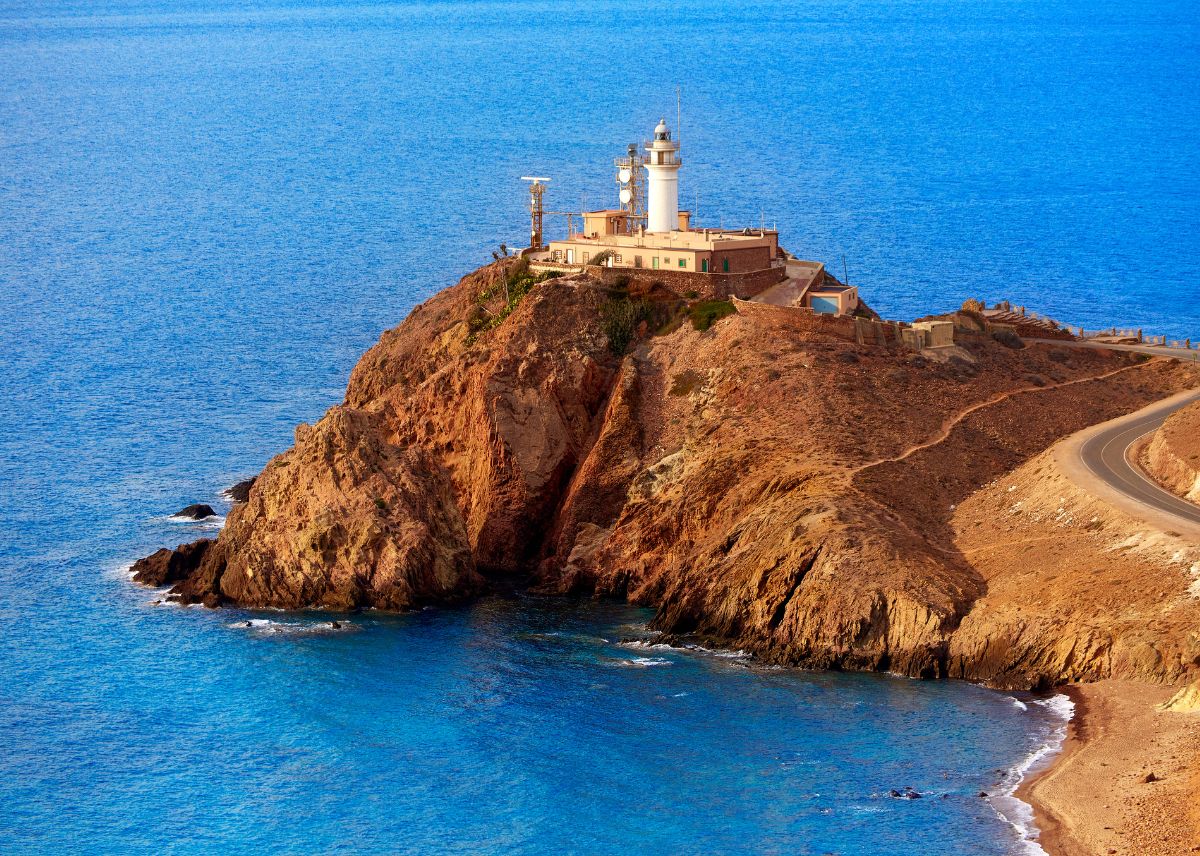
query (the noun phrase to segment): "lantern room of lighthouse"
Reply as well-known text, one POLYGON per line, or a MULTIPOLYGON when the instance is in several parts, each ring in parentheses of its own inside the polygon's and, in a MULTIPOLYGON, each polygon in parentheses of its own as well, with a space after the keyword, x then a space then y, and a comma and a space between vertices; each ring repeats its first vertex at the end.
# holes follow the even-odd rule
POLYGON ((679 141, 672 140, 671 132, 663 118, 654 129, 653 139, 646 144, 645 168, 648 174, 647 189, 647 216, 646 231, 650 233, 667 232, 679 229, 678 174, 682 162, 679 153, 679 141))

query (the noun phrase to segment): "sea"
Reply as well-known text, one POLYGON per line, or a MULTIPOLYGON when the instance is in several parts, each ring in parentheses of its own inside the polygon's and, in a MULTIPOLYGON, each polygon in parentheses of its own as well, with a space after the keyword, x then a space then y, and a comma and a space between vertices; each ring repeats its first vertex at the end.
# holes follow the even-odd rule
MULTIPOLYGON (((460 609, 347 615, 177 608, 128 580, 129 563, 157 548, 216 534, 222 520, 181 524, 170 513, 194 501, 229 510, 222 492, 291 444, 293 429, 339 401, 356 358, 418 303, 529 234, 524 175, 550 176, 547 207, 560 213, 615 204, 614 159, 666 117, 682 143, 681 199, 701 225, 778 227, 783 246, 848 278, 884 317, 904 319, 957 307, 964 299, 1007 300, 1069 323, 1200 339, 1200 16, 1194 0, 980 0, 345 2, 278 0, 0 0, 0 851, 7 853, 1037 854, 1028 807, 1011 797, 1016 782, 1055 751, 1071 709, 1064 697, 1001 693, 965 683, 766 668, 740 652, 658 646, 646 611, 615 603, 498 595, 460 609)), ((553 214, 546 232, 561 235, 566 217, 553 214)))

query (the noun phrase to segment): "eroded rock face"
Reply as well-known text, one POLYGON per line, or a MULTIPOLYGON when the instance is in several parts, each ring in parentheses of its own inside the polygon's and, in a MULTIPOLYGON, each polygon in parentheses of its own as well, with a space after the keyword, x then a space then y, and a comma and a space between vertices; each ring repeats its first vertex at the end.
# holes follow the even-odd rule
POLYGON ((539 552, 541 539, 605 399, 617 364, 600 329, 599 306, 608 293, 594 283, 546 283, 527 297, 505 324, 472 342, 469 322, 497 305, 477 298, 503 274, 499 265, 478 272, 419 307, 364 356, 352 375, 345 403, 330 410, 316 425, 297 428, 295 447, 269 463, 241 504, 234 507, 209 558, 175 592, 186 601, 221 601, 253 606, 406 609, 420 604, 457 602, 485 588, 480 572, 519 574, 539 552))
POLYGON ((1157 531, 1081 490, 1062 472, 1052 451, 1038 456, 975 493, 957 508, 952 519, 956 545, 986 581, 986 591, 971 607, 951 641, 950 674, 1012 688, 1049 687, 1065 681, 1090 681, 1113 678, 1173 684, 1195 679, 1200 670, 1200 546, 1175 533, 1157 531))
POLYGON ((603 319, 612 291, 582 276, 537 284, 503 323, 487 328, 504 264, 486 267, 419 307, 363 357, 351 377, 346 399, 315 425, 298 428, 295 448, 272 460, 197 567, 176 586, 182 598, 256 605, 403 608, 473 596, 489 577, 530 575, 541 591, 621 597, 658 608, 657 626, 743 647, 775 661, 839 668, 886 669, 913 675, 1011 676, 1009 652, 952 644, 965 615, 976 633, 988 581, 956 543, 952 509, 976 490, 1078 428, 1135 408, 1196 381, 1184 365, 1138 364, 1126 356, 1034 345, 1015 351, 980 335, 945 353, 918 355, 893 347, 856 345, 796 309, 738 302, 738 312, 701 333, 686 321, 640 337, 621 359, 611 353, 603 319))
POLYGON ((454 501, 447 474, 426 450, 418 446, 399 447, 387 441, 385 427, 376 413, 335 406, 315 425, 297 427, 294 449, 274 459, 261 474, 247 503, 234 508, 217 546, 223 566, 213 588, 221 598, 241 604, 295 608, 314 605, 341 610, 367 605, 400 610, 427 602, 445 602, 470 596, 481 589, 461 516, 454 501))
POLYGON ((1141 455, 1142 467, 1157 481, 1169 490, 1190 501, 1200 504, 1200 401, 1181 409, 1166 420, 1154 434, 1141 455))

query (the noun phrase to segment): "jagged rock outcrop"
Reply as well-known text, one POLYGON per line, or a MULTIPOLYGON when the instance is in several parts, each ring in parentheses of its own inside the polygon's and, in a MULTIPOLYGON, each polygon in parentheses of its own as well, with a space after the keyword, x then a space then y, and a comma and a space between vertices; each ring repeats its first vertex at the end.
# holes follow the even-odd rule
POLYGON ((150 555, 135 562, 131 569, 132 578, 137 582, 156 587, 179 582, 186 579, 198 569, 208 549, 213 543, 213 539, 203 539, 192 543, 180 545, 174 549, 163 548, 150 555))
POLYGON ((657 627, 737 644, 775 661, 829 667, 887 669, 914 675, 970 674, 986 680, 995 651, 951 657, 953 635, 989 590, 986 578, 955 544, 952 508, 980 487, 1078 428, 1139 406, 1195 381, 1186 366, 1033 344, 1016 352, 981 334, 948 351, 918 355, 890 346, 853 344, 853 329, 789 308, 738 302, 736 313, 701 331, 671 301, 633 307, 646 316, 628 353, 616 356, 609 337, 626 295, 583 275, 537 283, 502 322, 504 262, 483 269, 424 303, 366 354, 352 373, 346 399, 315 425, 298 428, 295 448, 272 460, 193 572, 176 584, 181 598, 255 605, 401 608, 471 597, 490 578, 530 579, 542 592, 615 596, 658 608, 657 627))
POLYGON ((248 501, 250 491, 256 481, 256 477, 252 477, 236 483, 226 490, 225 493, 233 502, 242 503, 248 501))
POLYGON ((443 468, 421 446, 400 447, 386 440, 386 429, 377 413, 336 406, 316 426, 299 425, 294 449, 272 460, 259 477, 246 505, 235 508, 213 551, 213 594, 239 604, 295 608, 312 605, 340 609, 369 606, 402 610, 426 602, 444 602, 469 597, 481 588, 462 519, 443 468))

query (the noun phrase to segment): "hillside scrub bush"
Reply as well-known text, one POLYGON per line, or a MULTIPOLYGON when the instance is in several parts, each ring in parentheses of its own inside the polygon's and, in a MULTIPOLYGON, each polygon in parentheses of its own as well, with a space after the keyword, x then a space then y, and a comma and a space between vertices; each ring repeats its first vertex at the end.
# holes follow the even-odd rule
POLYGON ((961 310, 965 312, 971 312, 980 313, 986 308, 986 304, 982 301, 974 298, 968 298, 962 303, 961 310))
POLYGON ((469 321, 469 329, 468 344, 473 344, 478 333, 499 326, 513 311, 524 297, 538 284, 560 276, 560 271, 551 271, 535 274, 530 271, 527 257, 522 257, 512 266, 504 278, 495 282, 480 292, 477 299, 478 311, 469 321), (498 311, 489 314, 483 305, 495 297, 506 297, 505 303, 498 311))
POLYGON ((624 297, 607 300, 601 307, 602 325, 608 341, 610 351, 617 356, 623 355, 632 341, 641 322, 650 320, 654 311, 649 303, 643 300, 634 301, 624 297))
POLYGON ((1020 337, 1013 330, 1007 329, 997 329, 992 332, 992 338, 999 343, 1011 349, 1019 350, 1024 348, 1024 344, 1020 337))
POLYGON ((689 309, 689 315, 696 330, 703 332, 708 330, 715 322, 729 315, 736 314, 737 310, 732 302, 725 300, 707 300, 692 305, 689 309))

